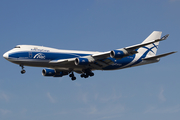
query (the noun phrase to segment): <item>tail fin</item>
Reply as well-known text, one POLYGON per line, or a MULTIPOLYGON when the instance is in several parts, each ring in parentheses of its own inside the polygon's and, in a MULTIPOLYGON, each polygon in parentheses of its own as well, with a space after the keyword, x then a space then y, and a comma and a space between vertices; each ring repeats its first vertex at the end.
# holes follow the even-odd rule
MULTIPOLYGON (((138 49, 138 53, 141 54, 146 55, 146 57, 151 57, 155 56, 158 48, 159 42, 154 42, 156 43, 153 43, 149 45, 142 47, 138 49)), ((160 39, 161 37, 162 32, 160 31, 154 31, 141 43, 144 43, 149 42, 153 40, 160 39)))

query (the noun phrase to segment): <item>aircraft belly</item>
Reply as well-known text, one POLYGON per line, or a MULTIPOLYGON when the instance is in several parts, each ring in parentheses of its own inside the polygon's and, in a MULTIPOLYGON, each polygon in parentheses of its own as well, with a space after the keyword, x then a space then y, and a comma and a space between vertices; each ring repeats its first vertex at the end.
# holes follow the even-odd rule
POLYGON ((77 66, 73 63, 65 64, 53 63, 49 63, 49 60, 22 60, 14 59, 10 61, 16 64, 17 64, 21 65, 19 64, 26 66, 39 67, 43 67, 52 68, 59 69, 63 68, 64 70, 64 68, 69 69, 75 69, 80 70, 85 69, 85 66, 79 66, 81 65, 77 66))

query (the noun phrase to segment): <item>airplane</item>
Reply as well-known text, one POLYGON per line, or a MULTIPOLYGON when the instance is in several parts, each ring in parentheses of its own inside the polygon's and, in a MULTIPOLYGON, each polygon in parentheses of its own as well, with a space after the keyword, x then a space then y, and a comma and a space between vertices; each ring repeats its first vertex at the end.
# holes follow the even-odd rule
POLYGON ((76 78, 74 74, 74 72, 79 73, 82 78, 86 78, 94 76, 94 73, 91 71, 98 70, 115 70, 127 68, 137 66, 153 63, 157 62, 161 59, 160 58, 174 53, 176 52, 171 52, 159 55, 156 55, 157 50, 158 48, 159 42, 164 40, 170 35, 168 34, 166 35, 161 38, 162 31, 153 31, 142 43, 131 46, 113 50, 112 51, 102 52, 83 51, 71 50, 64 50, 47 47, 31 45, 18 45, 14 48, 3 54, 3 57, 7 60, 13 63, 18 64, 22 68, 21 72, 23 75, 26 71, 24 70, 24 66, 42 67, 46 67, 42 71, 42 75, 44 76, 61 77, 67 75, 71 76, 71 80, 76 80, 76 78))

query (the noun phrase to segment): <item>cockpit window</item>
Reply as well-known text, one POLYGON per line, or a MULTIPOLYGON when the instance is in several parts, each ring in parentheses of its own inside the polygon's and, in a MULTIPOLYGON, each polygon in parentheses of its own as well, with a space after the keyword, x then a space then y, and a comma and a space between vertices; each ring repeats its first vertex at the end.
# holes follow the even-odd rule
POLYGON ((16 46, 15 48, 20 48, 20 46, 16 46))

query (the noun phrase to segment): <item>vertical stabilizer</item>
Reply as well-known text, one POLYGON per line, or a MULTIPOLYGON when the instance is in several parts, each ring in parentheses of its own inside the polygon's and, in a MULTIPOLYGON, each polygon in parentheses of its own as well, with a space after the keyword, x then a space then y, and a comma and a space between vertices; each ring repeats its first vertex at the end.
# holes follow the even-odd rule
MULTIPOLYGON (((141 54, 146 55, 146 57, 150 57, 155 56, 158 48, 159 42, 154 42, 156 43, 153 43, 149 45, 142 47, 138 49, 138 53, 141 54)), ((160 39, 161 37, 162 32, 160 31, 154 31, 141 43, 144 43, 149 42, 153 40, 160 39)))

